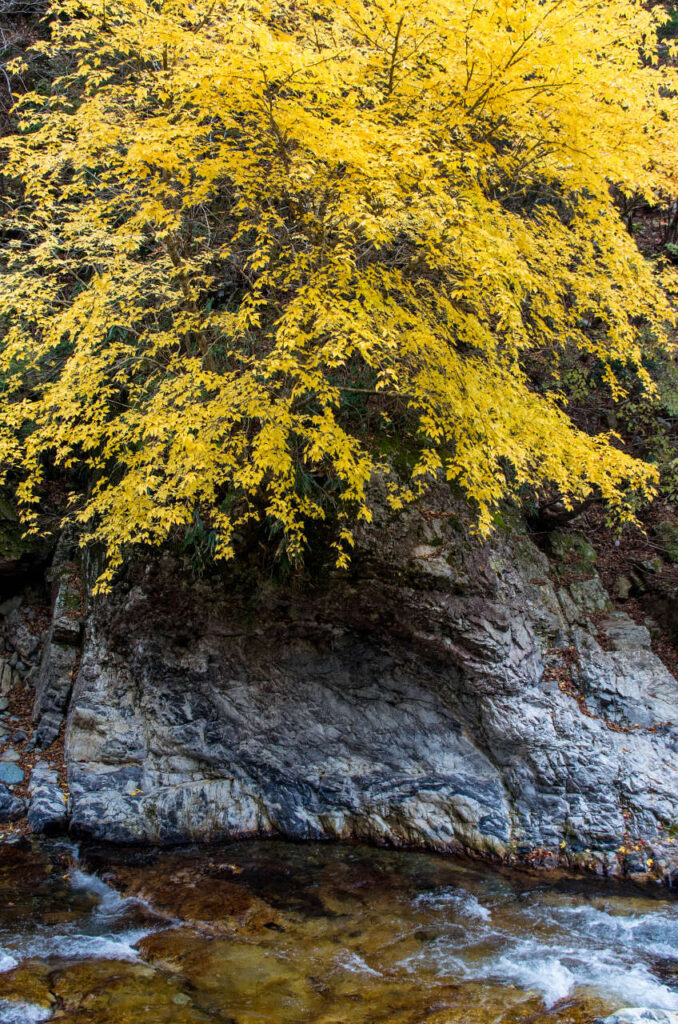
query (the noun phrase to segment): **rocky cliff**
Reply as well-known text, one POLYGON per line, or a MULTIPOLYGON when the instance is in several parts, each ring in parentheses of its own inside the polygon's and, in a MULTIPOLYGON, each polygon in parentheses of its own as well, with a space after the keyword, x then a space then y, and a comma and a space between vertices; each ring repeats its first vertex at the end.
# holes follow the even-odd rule
MULTIPOLYGON (((678 880, 672 846, 678 823, 678 683, 651 650, 649 632, 613 607, 595 571, 593 551, 576 535, 552 535, 548 558, 520 528, 500 529, 486 545, 471 539, 441 496, 394 519, 381 512, 360 540, 353 573, 313 587, 266 585, 244 593, 225 579, 197 583, 169 556, 130 569, 109 599, 86 600, 69 551, 59 553, 63 570, 55 577, 53 614, 36 676, 35 741, 46 746, 57 736, 64 716, 70 828, 79 835, 121 842, 170 843, 233 836, 282 835, 294 838, 348 838, 474 853, 550 866, 561 864, 610 874, 633 873, 678 880)), ((5 623, 9 643, 29 626, 18 607, 5 623)), ((43 800, 50 795, 39 776, 43 800)))

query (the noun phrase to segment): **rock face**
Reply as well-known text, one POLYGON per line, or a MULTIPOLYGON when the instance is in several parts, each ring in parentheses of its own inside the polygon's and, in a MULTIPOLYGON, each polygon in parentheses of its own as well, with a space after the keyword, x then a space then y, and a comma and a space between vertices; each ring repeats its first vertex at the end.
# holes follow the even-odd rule
POLYGON ((82 598, 79 578, 72 558, 76 552, 71 537, 65 536, 57 547, 52 577, 53 604, 51 625, 44 646, 37 679, 36 696, 33 718, 36 727, 35 736, 38 747, 46 747, 50 745, 58 735, 69 701, 79 650, 82 632, 81 606, 82 598))
POLYGON ((226 584, 195 584, 170 557, 138 569, 90 612, 68 718, 66 746, 74 832, 102 839, 169 843, 189 839, 278 834, 296 838, 353 838, 450 850, 463 849, 551 864, 562 862, 603 872, 673 872, 671 834, 678 821, 678 684, 650 649, 649 632, 612 608, 593 568, 573 573, 569 562, 554 566, 521 531, 508 531, 483 547, 470 540, 449 511, 449 499, 392 519, 378 516, 360 542, 354 575, 305 592, 273 586, 243 596, 226 584))

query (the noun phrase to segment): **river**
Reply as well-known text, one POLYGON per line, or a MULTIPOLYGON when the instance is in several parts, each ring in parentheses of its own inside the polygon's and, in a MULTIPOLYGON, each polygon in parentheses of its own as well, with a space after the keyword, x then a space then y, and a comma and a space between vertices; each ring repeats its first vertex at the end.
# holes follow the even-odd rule
POLYGON ((162 852, 87 847, 56 841, 0 848, 0 1023, 19 1024, 51 1020, 69 1024, 186 1024, 463 1024, 585 1024, 624 1005, 678 1010, 678 904, 647 893, 587 882, 506 873, 436 855, 350 846, 254 841, 162 852))

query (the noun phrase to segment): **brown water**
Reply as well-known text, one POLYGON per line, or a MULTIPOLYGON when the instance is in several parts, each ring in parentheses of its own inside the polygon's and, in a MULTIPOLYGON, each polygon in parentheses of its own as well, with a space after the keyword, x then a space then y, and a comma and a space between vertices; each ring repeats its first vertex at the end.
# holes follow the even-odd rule
POLYGON ((433 855, 330 845, 253 842, 160 853, 78 848, 59 842, 0 850, 0 1023, 19 1024, 47 1020, 85 1024, 198 1024, 518 1024, 585 1024, 626 1004, 678 1010, 678 904, 594 885, 550 882, 500 873, 433 855))

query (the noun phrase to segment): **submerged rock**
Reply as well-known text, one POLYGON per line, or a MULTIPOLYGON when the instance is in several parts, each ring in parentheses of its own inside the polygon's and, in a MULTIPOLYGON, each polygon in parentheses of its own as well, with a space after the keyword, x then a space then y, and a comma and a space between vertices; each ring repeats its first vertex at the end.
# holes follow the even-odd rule
POLYGON ((48 1008, 54 1005, 55 999, 49 988, 49 978, 50 970, 49 966, 37 960, 26 960, 21 965, 0 973, 0 999, 5 999, 11 1002, 19 1002, 33 1006, 48 1008))
POLYGON ((66 1013, 66 1019, 73 1024, 135 1024, 145 1019, 157 1024, 209 1024, 214 1018, 195 1005, 190 996, 185 993, 180 980, 165 975, 144 964, 110 960, 98 960, 65 965, 52 976, 53 991, 66 1013))

